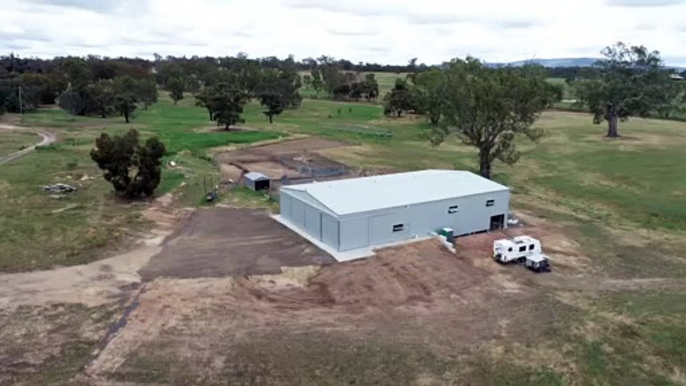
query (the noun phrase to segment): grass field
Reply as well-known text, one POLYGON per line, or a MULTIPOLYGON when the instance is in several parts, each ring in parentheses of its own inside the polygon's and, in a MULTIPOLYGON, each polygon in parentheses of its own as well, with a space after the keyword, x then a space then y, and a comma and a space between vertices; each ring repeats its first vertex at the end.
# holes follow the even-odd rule
MULTIPOLYGON (((349 340, 344 331, 327 334, 278 335, 278 340, 260 330, 242 351, 253 356, 232 358, 237 370, 229 375, 240 384, 298 381, 302 384, 339 384, 355 377, 375 380, 379 384, 566 385, 685 385, 686 360, 686 294, 678 285, 646 290, 642 287, 657 280, 682 280, 686 277, 686 159, 686 122, 634 119, 620 125, 621 140, 604 139, 605 126, 593 125, 589 114, 553 111, 544 113, 536 125, 547 133, 537 144, 518 142, 523 158, 515 167, 495 163, 495 179, 512 187, 514 209, 527 211, 555 224, 589 256, 590 262, 575 279, 589 280, 588 289, 548 289, 522 312, 546 312, 553 317, 530 327, 537 332, 524 336, 504 336, 502 341, 482 342, 469 352, 438 355, 415 346, 410 347, 367 340, 349 340), (279 362, 271 353, 274 347, 309 362, 296 364, 304 373, 293 374, 291 361, 279 362), (623 284, 594 291, 592 278, 609 278, 623 284), (285 366, 278 368, 260 368, 265 358, 285 366)), ((105 130, 116 134, 134 126, 147 135, 157 134, 168 144, 169 159, 179 161, 181 168, 165 171, 160 193, 174 190, 184 205, 197 205, 202 195, 202 176, 218 173, 207 153, 211 147, 247 143, 289 134, 311 134, 349 142, 352 146, 326 150, 326 156, 359 168, 394 171, 434 168, 476 169, 476 151, 453 140, 434 148, 421 138, 429 124, 415 117, 385 118, 379 105, 305 99, 300 109, 283 112, 271 126, 255 102, 246 107, 245 126, 258 131, 224 133, 214 131, 204 112, 187 99, 175 107, 166 98, 127 126, 118 117, 106 120, 79 118, 75 120, 56 110, 43 111, 26 116, 22 124, 53 127, 59 134, 59 143, 0 168, 0 271, 21 271, 90 261, 144 227, 139 215, 141 206, 116 202, 87 155, 95 135, 105 130), (60 181, 81 184, 79 192, 60 201, 42 194, 40 185, 60 181)), ((175 347, 167 347, 157 356, 130 357, 124 366, 147 382, 192 383, 172 359, 175 347)), ((241 190, 224 202, 233 205, 264 205, 262 197, 241 190)), ((83 366, 84 355, 78 354, 70 365, 58 361, 60 374, 76 373, 83 366)), ((431 328, 431 320, 422 320, 422 328, 431 328)), ((244 315, 230 315, 239 322, 244 315)))
MULTIPOLYGON (((330 138, 351 141, 360 145, 333 155, 357 167, 402 170, 435 167, 476 169, 475 150, 452 141, 435 149, 420 138, 428 126, 424 120, 412 118, 391 119, 383 117, 380 106, 319 100, 305 100, 301 109, 283 112, 271 126, 261 112, 261 107, 254 102, 246 107, 246 125, 260 131, 218 132, 203 109, 193 107, 190 99, 175 107, 166 99, 148 111, 141 111, 132 125, 124 125, 121 119, 71 118, 59 110, 45 110, 25 116, 23 124, 53 127, 60 131, 60 142, 5 166, 2 179, 3 213, 0 229, 9 229, 0 238, 3 248, 13 258, 0 260, 2 270, 43 268, 52 264, 76 264, 92 258, 87 251, 109 245, 136 226, 135 209, 129 212, 104 204, 111 200, 109 186, 102 180, 88 156, 94 137, 104 130, 110 133, 120 133, 129 128, 137 128, 145 135, 158 135, 166 143, 169 153, 165 160, 175 159, 182 167, 176 170, 165 170, 160 193, 168 192, 185 179, 189 182, 180 194, 190 204, 196 204, 202 195, 201 175, 215 173, 215 167, 206 153, 209 148, 230 144, 241 144, 274 138, 287 132, 319 135, 330 138), (61 200, 52 199, 41 191, 41 186, 53 182, 80 183, 83 187, 80 192, 61 200), (91 237, 81 237, 86 229, 91 237), (29 238, 37 241, 27 246, 29 238)), ((496 179, 512 185, 516 193, 556 203, 607 223, 637 226, 653 229, 679 230, 686 228, 686 207, 683 203, 686 179, 680 168, 686 161, 682 148, 686 140, 684 125, 677 122, 635 119, 621 125, 620 130, 626 137, 618 141, 609 141, 603 138, 604 127, 593 125, 589 116, 575 113, 546 112, 537 125, 549 133, 537 146, 522 142, 523 161, 515 167, 496 164, 496 179)))
MULTIPOLYGON (((2 166, 0 177, 0 251, 0 271, 23 271, 84 263, 100 257, 103 251, 117 246, 122 241, 145 229, 140 217, 141 205, 119 202, 112 194, 110 185, 102 179, 100 172, 90 158, 89 153, 94 145, 94 138, 102 132, 120 134, 131 128, 139 130, 143 136, 158 135, 166 145, 167 151, 164 161, 175 160, 180 166, 173 170, 165 168, 157 195, 165 194, 186 181, 183 188, 177 192, 182 204, 197 205, 204 195, 203 178, 211 175, 217 182, 218 174, 208 149, 219 146, 237 145, 276 138, 283 134, 269 131, 233 132, 216 131, 203 110, 192 106, 192 100, 175 106, 165 98, 147 111, 140 111, 131 125, 125 125, 121 118, 102 119, 85 117, 74 118, 57 109, 42 110, 23 116, 22 125, 47 127, 58 133, 59 142, 2 166), (79 188, 76 193, 57 199, 42 191, 42 186, 59 182, 70 184, 79 188)), ((2 147, 16 147, 16 135, 0 132, 2 147)))
POLYGON ((15 131, 0 131, 0 135, 2 135, 2 141, 0 141, 0 157, 22 150, 39 142, 40 142, 40 138, 35 133, 15 131))

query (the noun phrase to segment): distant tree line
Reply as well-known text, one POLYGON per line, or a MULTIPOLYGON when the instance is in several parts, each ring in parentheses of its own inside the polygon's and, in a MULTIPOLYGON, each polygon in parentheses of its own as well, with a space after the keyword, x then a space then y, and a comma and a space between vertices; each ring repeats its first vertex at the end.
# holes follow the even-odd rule
POLYGON ((119 113, 128 123, 137 109, 141 107, 146 109, 157 101, 159 88, 167 90, 171 99, 177 104, 189 92, 196 97, 197 104, 207 108, 209 118, 225 128, 242 121, 243 106, 252 99, 258 99, 265 108, 265 114, 270 122, 285 109, 298 107, 302 99, 298 91, 302 85, 299 69, 303 67, 295 62, 292 57, 282 60, 275 58, 251 59, 241 53, 235 57, 213 58, 181 58, 156 56, 154 61, 140 59, 88 57, 62 57, 49 60, 30 58, 20 58, 13 55, 0 57, 0 113, 30 111, 41 105, 57 104, 72 115, 108 117, 119 113))
POLYGON ((361 100, 374 101, 379 97, 379 86, 374 73, 362 74, 358 72, 348 71, 344 70, 333 62, 329 64, 320 66, 311 70, 310 73, 303 76, 303 83, 306 89, 313 89, 315 92, 315 96, 319 96, 320 92, 324 92, 330 97, 337 100, 352 100, 357 101, 361 100))

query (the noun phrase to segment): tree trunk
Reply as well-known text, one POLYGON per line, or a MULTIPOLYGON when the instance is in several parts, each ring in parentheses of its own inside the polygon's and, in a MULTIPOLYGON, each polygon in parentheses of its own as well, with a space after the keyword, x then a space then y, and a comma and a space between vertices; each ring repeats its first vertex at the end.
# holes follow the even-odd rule
POLYGON ((209 108, 207 108, 209 115, 210 122, 211 121, 215 120, 213 118, 213 113, 211 109, 209 108))
POLYGON ((608 115, 608 128, 607 137, 612 138, 616 138, 620 137, 618 133, 618 124, 619 118, 614 106, 611 106, 608 115))
POLYGON ((486 178, 491 179, 491 162, 489 154, 487 151, 481 150, 479 155, 480 163, 480 174, 481 176, 486 178))
POLYGON ((400 118, 402 113, 402 110, 398 110, 397 113, 397 117, 400 118))
POLYGON ((269 119, 269 123, 272 124, 273 124, 273 115, 269 114, 271 115, 268 115, 269 119))
POLYGON ((127 111, 125 114, 124 112, 125 121, 127 124, 130 123, 129 120, 129 114, 127 111))
POLYGON ((225 125, 225 130, 229 131, 230 129, 230 125, 228 124, 225 125))
POLYGON ((435 126, 436 125, 438 124, 439 118, 435 116, 431 116, 430 119, 431 124, 435 126))

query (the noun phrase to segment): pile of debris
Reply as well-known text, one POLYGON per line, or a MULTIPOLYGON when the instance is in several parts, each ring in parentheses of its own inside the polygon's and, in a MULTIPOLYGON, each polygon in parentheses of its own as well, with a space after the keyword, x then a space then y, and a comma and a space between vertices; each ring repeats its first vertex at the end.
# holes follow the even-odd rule
POLYGON ((76 187, 69 185, 61 183, 56 183, 58 184, 48 185, 43 187, 44 191, 49 193, 58 194, 70 193, 76 191, 77 189, 76 187))

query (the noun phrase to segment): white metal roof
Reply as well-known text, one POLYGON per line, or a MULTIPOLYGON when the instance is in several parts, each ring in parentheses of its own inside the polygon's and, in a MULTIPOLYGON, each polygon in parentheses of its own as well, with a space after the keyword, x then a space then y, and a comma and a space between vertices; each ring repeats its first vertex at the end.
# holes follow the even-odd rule
POLYGON ((261 173, 255 172, 250 172, 246 174, 245 173, 245 178, 254 181, 269 180, 269 177, 261 173))
POLYGON ((539 241, 529 236, 519 236, 509 239, 503 239, 494 241, 494 246, 504 248, 517 247, 523 244, 527 244, 528 245, 538 243, 539 241))
POLYGON ((509 190, 507 187, 467 171, 441 170, 425 170, 420 171, 332 181, 319 182, 281 187, 281 190, 305 192, 337 215, 345 215, 387 208, 397 207, 478 194, 509 190))

